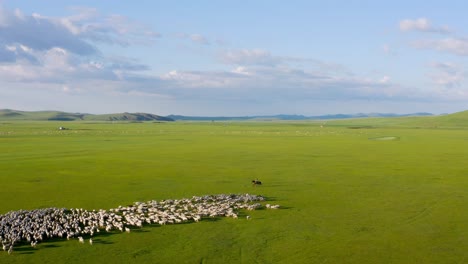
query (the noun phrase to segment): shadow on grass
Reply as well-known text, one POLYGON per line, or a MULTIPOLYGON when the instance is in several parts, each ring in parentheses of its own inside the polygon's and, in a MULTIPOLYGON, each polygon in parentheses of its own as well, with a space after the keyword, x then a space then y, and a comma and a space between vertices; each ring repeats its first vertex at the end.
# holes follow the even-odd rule
POLYGON ((100 239, 101 238, 97 238, 93 239, 93 244, 98 244, 107 245, 114 244, 114 242, 112 242, 100 239))
MULTIPOLYGON (((65 238, 53 238, 45 240, 37 244, 36 248, 31 247, 29 243, 25 241, 19 243, 15 246, 14 251, 18 254, 28 255, 33 254, 39 249, 44 250, 44 249, 57 248, 61 247, 60 244, 61 243, 69 241, 79 244, 78 237, 75 237, 68 240, 65 238)), ((82 235, 86 245, 88 242, 91 237, 94 245, 110 245, 115 243, 107 240, 106 238, 113 235, 125 233, 120 231, 112 230, 114 231, 108 232, 102 231, 94 234, 93 236, 87 235, 82 235)), ((132 228, 130 233, 146 233, 152 231, 148 229, 150 229, 163 227, 158 224, 148 224, 140 228, 132 228)), ((207 217, 200 220, 206 222, 216 222, 222 220, 223 217, 207 217)), ((191 224, 196 223, 193 221, 184 222, 171 224, 167 224, 168 226, 173 225, 191 224)))
POLYGON ((277 197, 269 196, 268 197, 264 197, 266 202, 276 201, 277 199, 277 197))
MULTIPOLYGON (((37 244, 36 248, 34 248, 27 242, 21 242, 16 245, 13 252, 17 252, 19 254, 34 254, 37 250, 42 249, 40 250, 46 249, 57 248, 61 247, 59 243, 67 242, 68 240, 64 238, 52 238, 41 242, 37 244)), ((100 244, 107 245, 114 244, 114 242, 108 241, 103 238, 105 238, 112 235, 121 233, 120 231, 116 232, 101 232, 96 234, 92 236, 93 240, 93 244, 100 244)), ((88 243, 88 239, 92 237, 88 235, 82 235, 86 242, 84 243, 88 243)), ((69 240, 78 243, 78 237, 74 237, 69 240)))
MULTIPOLYGON (((57 248, 60 246, 53 244, 48 244, 50 245, 45 245, 42 247, 47 248, 57 248)), ((61 241, 54 241, 57 242, 63 242, 61 241)))
POLYGON ((25 246, 23 247, 16 247, 14 250, 14 251, 19 253, 20 254, 34 254, 34 251, 38 250, 31 247, 27 247, 25 246))
MULTIPOLYGON (((150 231, 143 229, 131 229, 131 232, 136 233, 145 233, 150 232, 150 231)), ((153 226, 146 226, 144 227, 149 227, 153 228, 153 226)))
MULTIPOLYGON (((222 220, 221 217, 204 217, 206 218, 202 218, 201 221, 208 222, 216 222, 222 220)), ((192 222, 186 222, 189 223, 194 223, 192 222)))

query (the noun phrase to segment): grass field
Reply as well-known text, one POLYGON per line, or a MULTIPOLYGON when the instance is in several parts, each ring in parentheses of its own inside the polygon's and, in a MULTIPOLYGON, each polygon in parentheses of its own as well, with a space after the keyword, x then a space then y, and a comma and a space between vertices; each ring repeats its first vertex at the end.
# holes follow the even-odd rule
POLYGON ((13 210, 52 207, 95 209, 107 209, 140 201, 190 197, 194 195, 225 193, 250 193, 264 195, 283 208, 279 210, 261 210, 250 212, 251 220, 222 218, 187 224, 145 227, 132 233, 100 233, 92 246, 74 241, 58 240, 39 244, 35 250, 27 246, 18 248, 12 255, 0 251, 0 263, 311 263, 468 263, 468 131, 447 121, 434 125, 433 119, 410 119, 397 125, 395 119, 330 121, 321 129, 320 123, 308 122, 170 123, 0 122, 0 214, 13 210), (252 187, 250 181, 257 178, 263 182, 263 186, 252 187), (70 129, 61 131, 56 128, 63 125, 70 129))

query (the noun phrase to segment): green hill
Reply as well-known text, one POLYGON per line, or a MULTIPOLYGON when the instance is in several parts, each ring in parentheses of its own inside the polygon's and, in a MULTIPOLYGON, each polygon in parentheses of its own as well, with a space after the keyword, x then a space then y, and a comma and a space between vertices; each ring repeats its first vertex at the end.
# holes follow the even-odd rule
POLYGON ((447 115, 437 117, 439 118, 436 120, 442 124, 462 125, 467 124, 468 124, 468 111, 461 111, 463 112, 459 112, 447 115))
POLYGON ((335 120, 326 122, 326 124, 338 126, 347 126, 351 128, 370 127, 397 127, 420 128, 468 128, 468 111, 457 112, 457 113, 435 116, 423 116, 401 117, 375 118, 361 118, 342 120, 335 120))
POLYGON ((105 114, 100 115, 77 113, 71 113, 56 111, 22 111, 7 109, 2 109, 0 112, 0 120, 3 121, 24 120, 35 121, 77 121, 81 120, 88 121, 175 121, 170 118, 165 117, 152 114, 144 113, 127 113, 105 114))
POLYGON ((84 120, 101 121, 174 121, 173 119, 166 117, 156 115, 147 113, 115 113, 117 114, 112 114, 92 115, 88 115, 84 116, 84 120))
POLYGON ((36 111, 32 112, 26 111, 21 111, 6 109, 2 109, 4 110, 0 110, 0 120, 48 120, 65 121, 82 120, 84 115, 85 114, 78 114, 55 111, 36 111))

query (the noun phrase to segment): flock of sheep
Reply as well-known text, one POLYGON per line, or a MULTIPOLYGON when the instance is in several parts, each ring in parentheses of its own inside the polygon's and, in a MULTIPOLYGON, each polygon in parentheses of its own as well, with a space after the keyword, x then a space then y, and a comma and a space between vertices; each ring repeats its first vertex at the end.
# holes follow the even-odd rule
MULTIPOLYGON (((217 195, 194 196, 190 199, 137 202, 129 206, 122 206, 108 210, 95 210, 89 211, 81 209, 50 208, 31 210, 12 211, 0 216, 0 240, 4 250, 11 254, 15 245, 30 243, 33 248, 39 242, 53 238, 63 238, 72 239, 77 238, 80 243, 84 243, 83 236, 89 236, 89 244, 93 243, 92 236, 102 231, 120 230, 122 232, 130 232, 130 227, 141 227, 145 224, 157 224, 162 225, 179 223, 191 221, 197 222, 206 217, 216 217, 223 216, 237 218, 238 209, 254 210, 263 207, 258 201, 266 201, 263 196, 248 194, 220 194, 217 195)), ((277 209, 280 205, 270 205, 265 206, 270 209, 277 209)))

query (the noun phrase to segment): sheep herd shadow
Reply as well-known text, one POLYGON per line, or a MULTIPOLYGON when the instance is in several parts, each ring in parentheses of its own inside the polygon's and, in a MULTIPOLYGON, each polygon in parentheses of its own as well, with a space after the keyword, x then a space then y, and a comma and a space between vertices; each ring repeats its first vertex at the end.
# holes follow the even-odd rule
MULTIPOLYGON (((117 231, 115 230, 108 232, 102 231, 92 236, 88 235, 82 235, 84 240, 85 244, 88 244, 89 239, 92 238, 92 245, 111 245, 116 243, 111 241, 108 238, 112 236, 119 235, 130 235, 133 233, 135 234, 148 233, 152 231, 152 229, 162 228, 163 226, 156 224, 147 224, 140 228, 132 228, 130 234, 125 234, 126 232, 117 231)), ((39 250, 59 248, 63 246, 62 243, 80 243, 76 237, 68 240, 65 238, 51 238, 47 240, 37 244, 34 248, 27 242, 20 242, 15 246, 13 254, 28 255, 35 254, 39 250)), ((202 219, 203 222, 212 223, 222 221, 224 217, 207 217, 202 219)), ((180 223, 169 224, 166 226, 179 225, 185 225, 194 224, 197 222, 182 222, 180 223)), ((240 216, 248 215, 243 213, 239 213, 240 216)), ((257 210, 263 210, 262 208, 257 210)))

